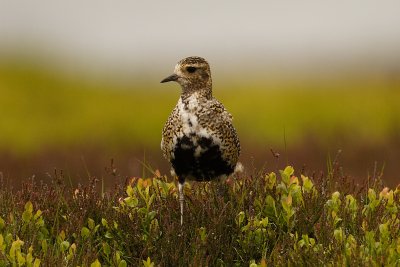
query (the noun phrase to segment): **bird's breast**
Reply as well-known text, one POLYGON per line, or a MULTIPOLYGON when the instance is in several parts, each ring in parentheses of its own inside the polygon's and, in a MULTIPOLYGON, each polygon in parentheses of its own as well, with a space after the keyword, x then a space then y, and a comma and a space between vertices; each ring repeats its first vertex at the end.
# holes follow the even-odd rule
POLYGON ((180 122, 182 125, 183 134, 188 135, 201 131, 202 129, 201 125, 199 125, 199 115, 201 114, 202 110, 198 99, 194 93, 193 95, 183 101, 182 99, 179 100, 178 105, 179 112, 180 122))

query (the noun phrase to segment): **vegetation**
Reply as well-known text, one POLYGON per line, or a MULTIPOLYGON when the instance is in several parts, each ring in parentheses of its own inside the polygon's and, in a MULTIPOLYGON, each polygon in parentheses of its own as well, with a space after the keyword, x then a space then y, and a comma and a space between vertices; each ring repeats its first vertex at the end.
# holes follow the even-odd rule
POLYGON ((356 185, 341 175, 338 166, 330 167, 327 174, 301 174, 289 166, 278 172, 265 172, 228 178, 223 185, 214 182, 186 184, 184 223, 181 227, 176 183, 155 171, 152 178, 128 178, 124 187, 115 167, 111 165, 110 174, 117 184, 113 191, 106 192, 99 190, 100 184, 97 179, 91 177, 89 185, 71 189, 65 185, 62 173, 54 172, 53 183, 48 185, 30 180, 19 190, 10 189, 3 177, 0 192, 0 266, 139 266, 284 266, 291 265, 304 266, 396 266, 400 264, 400 186, 393 189, 382 187, 380 177, 370 177, 363 186, 356 185))
MULTIPOLYGON (((0 150, 16 155, 28 155, 49 148, 60 149, 83 144, 95 146, 100 144, 114 150, 130 146, 142 145, 149 149, 158 149, 161 129, 165 121, 176 102, 180 92, 176 85, 160 85, 159 80, 166 75, 160 73, 160 77, 141 76, 147 80, 133 78, 122 82, 117 79, 77 77, 53 68, 4 60, 0 64, 0 105, 4 112, 0 112, 0 150)), ((360 143, 386 144, 387 140, 398 139, 400 120, 400 93, 398 82, 372 78, 310 81, 274 82, 272 77, 268 80, 248 82, 243 86, 239 83, 231 84, 215 81, 215 94, 235 117, 235 123, 242 140, 251 140, 256 144, 282 144, 284 139, 292 146, 310 136, 316 142, 329 142, 339 135, 347 138, 349 144, 360 143)))
MULTIPOLYGON (((45 183, 34 178, 24 182, 22 188, 15 189, 14 177, 0 173, 0 266, 253 266, 343 266, 400 266, 400 185, 395 188, 385 188, 380 175, 369 176, 361 186, 346 177, 334 163, 325 174, 297 172, 290 166, 280 170, 246 174, 228 178, 222 185, 216 182, 186 184, 184 223, 181 227, 176 181, 155 171, 150 178, 145 176, 126 179, 112 166, 106 170, 116 187, 104 189, 106 182, 90 176, 88 185, 72 186, 75 177, 58 171, 51 175, 51 183, 45 183)), ((158 88, 158 80, 165 76, 147 79, 155 81, 153 85, 135 80, 120 83, 103 78, 96 80, 73 77, 54 69, 24 62, 1 60, 0 65, 0 130, 0 156, 5 158, 24 155, 31 159, 36 152, 50 148, 63 151, 72 146, 102 146, 116 150, 141 144, 149 149, 158 147, 162 125, 174 105, 179 94, 178 88, 158 88)), ((277 143, 287 142, 291 145, 311 137, 313 143, 326 142, 338 136, 345 136, 350 149, 370 143, 396 150, 400 128, 400 94, 398 79, 391 81, 369 77, 358 80, 354 79, 275 83, 271 80, 242 85, 216 84, 215 94, 233 114, 241 138, 256 143, 268 143, 272 147, 277 143)), ((6 166, 2 170, 5 174, 10 166, 6 166)), ((312 149, 300 153, 314 153, 312 149)))

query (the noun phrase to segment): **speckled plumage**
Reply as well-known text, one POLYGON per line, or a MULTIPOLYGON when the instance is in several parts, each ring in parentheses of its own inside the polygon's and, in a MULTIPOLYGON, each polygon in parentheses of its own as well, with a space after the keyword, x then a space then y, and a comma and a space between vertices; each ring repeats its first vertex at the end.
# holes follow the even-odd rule
POLYGON ((164 80, 170 81, 171 80, 177 81, 182 87, 182 93, 177 104, 168 119, 163 129, 161 146, 164 156, 172 165, 172 167, 179 179, 181 184, 186 180, 206 181, 233 173, 237 164, 240 152, 240 143, 235 129, 232 123, 232 117, 220 102, 212 96, 212 82, 209 64, 202 58, 196 57, 190 57, 179 61, 175 68, 174 74, 164 80))

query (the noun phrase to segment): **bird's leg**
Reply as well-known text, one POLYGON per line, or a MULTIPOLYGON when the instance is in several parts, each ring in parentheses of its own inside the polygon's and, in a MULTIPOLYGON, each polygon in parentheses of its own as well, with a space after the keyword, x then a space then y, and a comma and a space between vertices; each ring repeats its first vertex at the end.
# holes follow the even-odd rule
POLYGON ((223 197, 225 195, 227 188, 226 190, 226 185, 225 183, 227 179, 227 176, 223 175, 218 177, 216 182, 217 182, 216 188, 217 194, 218 196, 223 197))
POLYGON ((183 193, 184 186, 184 182, 182 183, 179 182, 178 184, 179 194, 180 209, 181 219, 181 225, 183 225, 183 213, 184 197, 184 191, 183 193))

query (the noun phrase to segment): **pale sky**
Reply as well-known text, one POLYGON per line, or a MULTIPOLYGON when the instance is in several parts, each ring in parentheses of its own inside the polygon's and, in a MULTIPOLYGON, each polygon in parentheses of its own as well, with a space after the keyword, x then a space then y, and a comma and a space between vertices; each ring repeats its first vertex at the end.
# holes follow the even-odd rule
POLYGON ((49 49, 59 56, 83 62, 101 62, 101 64, 126 64, 151 68, 166 64, 173 66, 178 60, 186 56, 197 55, 231 68, 243 63, 248 69, 254 61, 259 65, 276 65, 330 62, 345 62, 350 59, 358 61, 369 60, 378 64, 397 64, 400 59, 400 1, 372 1, 368 0, 352 1, 217 1, 207 0, 190 2, 173 0, 165 1, 56 1, 52 0, 30 1, 0 0, 0 47, 11 46, 29 50, 32 45, 49 49))

